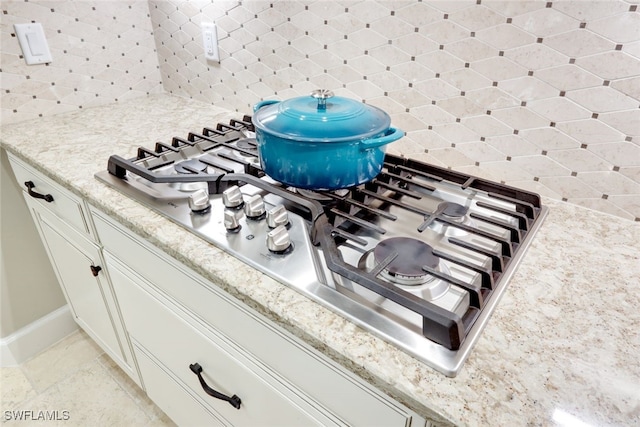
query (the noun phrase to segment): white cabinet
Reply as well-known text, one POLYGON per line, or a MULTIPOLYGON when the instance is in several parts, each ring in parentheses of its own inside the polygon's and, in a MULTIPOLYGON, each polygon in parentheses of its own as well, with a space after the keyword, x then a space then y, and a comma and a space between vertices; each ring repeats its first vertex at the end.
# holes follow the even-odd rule
POLYGON ((208 413, 212 421, 206 424, 278 426, 288 426, 337 425, 335 422, 302 399, 254 360, 218 336, 216 332, 173 303, 142 278, 107 253, 111 275, 140 366, 141 375, 148 394, 171 417, 177 422, 186 425, 194 425, 200 422, 203 413, 208 413), (193 409, 170 405, 174 399, 195 401, 201 407, 192 414, 193 409), (206 393, 207 388, 213 389, 212 394, 220 393, 218 399, 206 393), (167 395, 165 387, 175 390, 167 395))
POLYGON ((77 233, 45 209, 36 205, 32 200, 27 200, 27 204, 32 210, 40 228, 42 238, 54 268, 72 311, 79 325, 102 347, 122 359, 122 350, 113 325, 113 320, 109 312, 105 301, 109 288, 104 275, 99 248, 94 244, 76 235, 77 233))
POLYGON ((424 426, 426 421, 252 309, 103 213, 15 157, 9 157, 19 183, 24 184, 24 194, 72 312, 80 326, 145 390, 151 399, 179 425, 294 426, 308 425, 389 426, 424 426))
POLYGON ((127 339, 99 246, 95 242, 89 214, 82 200, 14 157, 10 156, 10 162, 18 183, 24 184, 24 196, 57 277, 75 320, 133 380, 140 383, 130 344, 127 339))
POLYGON ((145 388, 149 396, 177 423, 187 425, 202 424, 202 417, 212 418, 206 424, 240 425, 302 425, 423 426, 425 421, 268 320, 221 290, 193 271, 132 233, 99 211, 93 209, 92 216, 101 241, 115 291, 131 338, 145 388), (238 395, 242 402, 239 409, 206 394, 190 365, 198 363, 202 368, 202 376, 207 384, 226 396, 238 395))

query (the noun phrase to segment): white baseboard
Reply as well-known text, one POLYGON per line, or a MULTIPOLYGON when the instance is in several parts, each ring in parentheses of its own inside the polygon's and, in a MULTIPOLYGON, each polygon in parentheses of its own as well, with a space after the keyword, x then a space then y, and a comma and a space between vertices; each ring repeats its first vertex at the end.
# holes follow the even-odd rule
POLYGON ((78 326, 72 316, 68 305, 67 304, 22 328, 7 337, 0 340, 0 367, 6 367, 17 366, 63 338, 77 330, 78 326))

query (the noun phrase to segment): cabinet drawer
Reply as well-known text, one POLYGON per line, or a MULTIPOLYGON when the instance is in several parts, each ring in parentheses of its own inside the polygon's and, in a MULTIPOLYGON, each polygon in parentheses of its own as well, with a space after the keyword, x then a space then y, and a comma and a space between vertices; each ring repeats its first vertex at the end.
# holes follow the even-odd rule
MULTIPOLYGON (((242 426, 249 425, 299 426, 304 425, 327 425, 328 419, 307 404, 269 371, 223 340, 210 330, 166 299, 140 278, 136 279, 134 273, 113 259, 109 259, 110 272, 130 336, 147 353, 153 356, 188 393, 194 396, 210 411, 218 415, 225 424, 242 426), (237 395, 242 401, 238 410, 228 402, 209 396, 204 390, 197 375, 189 368, 197 363, 202 369, 201 375, 208 386, 227 396, 237 395), (322 422, 316 420, 321 416, 322 422)), ((148 384, 146 374, 142 371, 142 381, 150 395, 160 392, 152 389, 153 381, 148 384)))
POLYGON ((180 426, 221 426, 225 425, 202 405, 165 370, 148 354, 144 351, 138 343, 134 341, 133 345, 141 374, 145 381, 145 386, 148 396, 176 423, 180 426))
POLYGON ((83 208, 83 202, 77 197, 63 187, 28 165, 9 154, 9 160, 18 183, 22 188, 25 193, 25 197, 28 197, 29 191, 26 183, 32 186, 30 199, 44 206, 50 211, 57 215, 77 230, 86 235, 90 235, 92 232, 87 219, 88 218, 83 208), (36 194, 46 196, 49 201, 35 196, 36 194))
POLYGON ((327 411, 350 425, 385 426, 406 426, 412 424, 413 413, 391 399, 370 387, 352 374, 345 371, 278 328, 266 319, 249 309, 170 257, 133 236, 118 225, 112 225, 97 212, 93 217, 100 239, 108 250, 114 253, 126 254, 123 261, 131 268, 196 316, 230 339, 312 398, 314 402, 325 407, 327 411))

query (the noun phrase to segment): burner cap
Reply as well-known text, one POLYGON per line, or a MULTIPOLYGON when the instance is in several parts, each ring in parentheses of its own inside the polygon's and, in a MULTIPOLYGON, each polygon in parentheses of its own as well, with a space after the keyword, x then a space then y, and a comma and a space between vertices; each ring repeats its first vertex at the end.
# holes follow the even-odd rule
POLYGON ((457 218, 463 217, 468 211, 468 207, 456 203, 450 202, 444 202, 446 205, 442 213, 446 216, 457 218))
POLYGON ((199 172, 203 172, 207 170, 208 165, 204 163, 197 159, 190 159, 192 160, 187 160, 174 164, 174 167, 177 173, 182 174, 191 174, 195 173, 195 171, 199 172))
POLYGON ((314 200, 321 202, 328 202, 334 199, 330 196, 324 193, 329 193, 341 198, 349 194, 350 190, 346 189, 341 189, 330 191, 324 191, 321 193, 313 190, 308 189, 304 189, 292 187, 297 193, 306 198, 314 200))
POLYGON ((405 277, 421 277, 428 274, 422 269, 423 264, 435 269, 439 264, 439 258, 433 254, 433 248, 427 244, 414 238, 398 237, 382 240, 374 249, 374 258, 377 263, 384 261, 388 256, 395 252, 399 255, 388 265, 385 268, 391 276, 399 275, 405 277))
POLYGON ((253 138, 243 138, 245 139, 241 139, 236 142, 236 147, 243 150, 248 151, 252 153, 256 153, 257 155, 257 139, 253 138))

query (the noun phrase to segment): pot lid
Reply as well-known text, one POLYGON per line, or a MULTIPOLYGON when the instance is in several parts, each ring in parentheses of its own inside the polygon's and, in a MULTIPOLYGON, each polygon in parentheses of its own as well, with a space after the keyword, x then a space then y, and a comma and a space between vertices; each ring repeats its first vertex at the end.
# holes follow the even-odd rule
POLYGON ((381 134, 389 128, 391 120, 388 114, 380 109, 349 98, 334 96, 332 91, 320 89, 312 92, 311 95, 293 98, 281 102, 275 101, 263 101, 254 106, 253 122, 255 127, 268 133, 282 138, 317 142, 321 141, 330 142, 369 138, 381 134))

